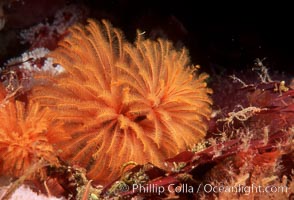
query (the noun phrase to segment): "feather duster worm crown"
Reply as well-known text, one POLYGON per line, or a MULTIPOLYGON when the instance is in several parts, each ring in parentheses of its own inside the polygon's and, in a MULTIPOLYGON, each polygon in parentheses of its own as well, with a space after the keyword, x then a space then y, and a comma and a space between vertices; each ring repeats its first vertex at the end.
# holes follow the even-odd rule
MULTIPOLYGON (((41 158, 49 164, 56 165, 59 163, 54 149, 51 143, 58 143, 65 139, 68 139, 62 131, 62 126, 61 122, 54 123, 54 114, 48 109, 40 109, 39 104, 30 104, 26 106, 23 102, 14 100, 13 98, 7 99, 5 88, 0 85, 0 122, 1 120, 0 129, 0 174, 9 175, 13 177, 19 177, 25 174, 29 168, 38 162, 41 158), (54 130, 49 127, 55 127, 54 130)), ((42 174, 35 173, 29 175, 29 179, 38 175, 44 176, 44 170, 38 171, 42 174)))
POLYGON ((210 115, 211 100, 209 96, 211 90, 207 88, 205 83, 206 75, 194 76, 194 67, 188 67, 189 61, 186 50, 176 51, 170 42, 163 40, 154 41, 138 38, 135 46, 124 41, 122 33, 104 20, 101 24, 90 20, 87 26, 77 25, 70 28, 70 36, 61 41, 58 49, 49 54, 55 62, 63 66, 66 72, 56 77, 48 77, 42 75, 35 78, 50 80, 48 84, 35 88, 31 98, 35 101, 40 102, 42 106, 49 107, 58 115, 58 119, 65 122, 67 131, 73 136, 66 144, 60 147, 63 151, 61 159, 87 168, 89 177, 101 183, 111 180, 119 175, 120 168, 125 162, 134 161, 141 164, 151 162, 162 167, 164 159, 173 156, 192 145, 204 137, 207 129, 207 120, 210 115))

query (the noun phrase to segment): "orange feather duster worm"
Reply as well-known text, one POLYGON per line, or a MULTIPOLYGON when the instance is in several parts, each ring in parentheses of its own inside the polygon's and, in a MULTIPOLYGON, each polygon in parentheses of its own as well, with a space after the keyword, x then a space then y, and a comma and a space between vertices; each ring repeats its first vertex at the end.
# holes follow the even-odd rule
MULTIPOLYGON (((58 159, 54 149, 50 143, 55 143, 57 144, 63 140, 68 139, 62 131, 62 126, 61 122, 54 122, 54 114, 48 109, 40 109, 39 104, 30 104, 26 107, 24 103, 19 101, 15 101, 13 98, 7 99, 5 88, 0 85, 0 122, 1 120, 0 129, 0 173, 14 177, 19 177, 25 174, 29 178, 33 178, 37 175, 44 176, 44 170, 38 170, 31 174, 27 175, 28 170, 41 159, 43 159, 42 164, 57 165, 58 163, 58 159), (54 127, 54 131, 51 127, 54 127)), ((40 165, 37 169, 41 169, 40 165)))
POLYGON ((164 159, 173 156, 195 144, 205 136, 207 128, 207 121, 211 112, 210 106, 212 103, 209 95, 212 91, 206 87, 205 80, 208 76, 203 74, 195 75, 195 67, 189 65, 189 58, 185 49, 178 50, 174 49, 171 43, 165 40, 151 41, 139 37, 134 46, 125 41, 121 32, 105 21, 100 24, 89 19, 89 24, 84 27, 80 25, 73 26, 70 30, 70 35, 61 42, 56 50, 50 53, 48 57, 53 57, 55 62, 65 67, 65 73, 55 77, 47 77, 47 75, 36 76, 36 79, 48 79, 48 84, 34 88, 31 99, 38 102, 45 107, 49 107, 65 125, 66 130, 70 133, 72 138, 61 146, 62 151, 61 158, 66 161, 85 167, 88 171, 88 176, 98 182, 103 183, 110 181, 118 176, 122 165, 126 162, 133 161, 142 164, 148 162, 163 166, 164 159))

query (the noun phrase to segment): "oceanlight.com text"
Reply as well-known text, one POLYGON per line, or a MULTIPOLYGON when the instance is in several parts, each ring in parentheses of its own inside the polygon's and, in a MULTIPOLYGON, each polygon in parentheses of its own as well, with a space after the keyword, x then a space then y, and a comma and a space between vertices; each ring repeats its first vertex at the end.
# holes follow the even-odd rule
POLYGON ((285 186, 276 186, 274 185, 262 186, 254 184, 253 184, 246 186, 239 184, 235 186, 228 186, 222 185, 214 186, 210 184, 207 184, 203 185, 203 191, 206 193, 241 193, 247 195, 248 195, 251 193, 286 193, 288 192, 288 188, 285 186))

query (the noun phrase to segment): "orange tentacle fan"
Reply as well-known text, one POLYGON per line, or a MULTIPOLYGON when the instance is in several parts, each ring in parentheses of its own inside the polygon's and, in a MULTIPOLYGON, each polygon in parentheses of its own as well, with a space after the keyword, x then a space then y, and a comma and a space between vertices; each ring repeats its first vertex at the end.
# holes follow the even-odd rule
POLYGON ((70 35, 61 42, 56 50, 48 55, 65 68, 65 73, 58 76, 49 78, 42 75, 35 78, 51 80, 46 84, 35 88, 31 97, 33 101, 38 101, 42 106, 51 108, 57 115, 59 120, 64 121, 66 129, 73 137, 60 147, 62 150, 61 159, 85 167, 88 171, 88 176, 101 184, 112 180, 118 176, 121 167, 125 162, 134 161, 141 164, 150 162, 163 167, 164 159, 175 155, 181 151, 190 147, 205 136, 207 128, 207 120, 210 115, 212 102, 209 96, 211 90, 206 87, 205 80, 208 76, 203 74, 195 75, 195 67, 189 65, 189 58, 185 49, 176 51, 170 42, 163 40, 154 41, 138 38, 137 42, 133 45, 125 41, 121 32, 105 21, 100 24, 89 19, 89 24, 84 27, 80 25, 73 26, 70 30, 70 35))
MULTIPOLYGON (((8 99, 6 97, 7 95, 5 89, 0 84, 0 122, 1 120, 0 129, 0 173, 14 177, 19 177, 25 174, 30 178, 45 175, 43 169, 39 170, 32 174, 27 175, 26 172, 29 169, 41 159, 47 164, 52 165, 58 165, 59 162, 55 151, 52 144, 55 143, 57 144, 63 140, 68 139, 68 137, 62 130, 62 126, 61 122, 56 122, 54 119, 54 114, 47 108, 43 109, 42 110, 38 104, 32 104, 26 105, 22 102, 16 100, 12 97, 8 99)), ((42 168, 40 165, 38 169, 42 168)))

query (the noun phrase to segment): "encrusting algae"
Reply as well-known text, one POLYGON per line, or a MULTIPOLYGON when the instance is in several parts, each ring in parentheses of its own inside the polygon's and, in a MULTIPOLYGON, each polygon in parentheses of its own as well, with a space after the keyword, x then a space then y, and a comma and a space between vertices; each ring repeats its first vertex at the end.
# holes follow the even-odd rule
POLYGON ((59 47, 48 55, 53 58, 55 63, 60 64, 66 71, 56 77, 45 74, 36 75, 35 79, 42 80, 44 84, 34 87, 30 99, 34 102, 39 103, 42 108, 49 108, 58 121, 62 122, 66 131, 72 137, 56 148, 62 151, 60 158, 64 161, 84 167, 88 170, 88 177, 99 183, 106 183, 118 177, 123 164, 131 160, 141 164, 149 162, 162 167, 165 159, 191 147, 205 136, 207 129, 207 122, 210 116, 212 102, 209 95, 212 91, 206 87, 205 79, 209 76, 204 74, 196 75, 194 67, 189 65, 189 59, 186 49, 176 50, 169 41, 160 39, 156 41, 146 40, 139 36, 134 45, 125 41, 120 30, 114 28, 106 20, 100 23, 90 20, 87 26, 76 25, 69 29, 70 35, 59 43, 59 47))

